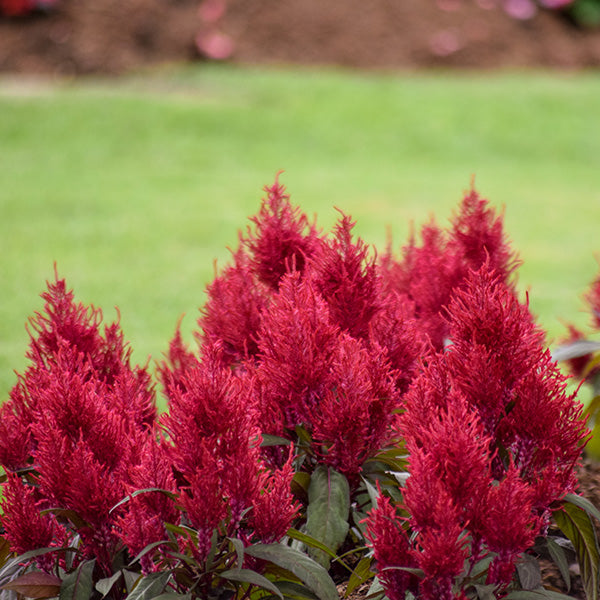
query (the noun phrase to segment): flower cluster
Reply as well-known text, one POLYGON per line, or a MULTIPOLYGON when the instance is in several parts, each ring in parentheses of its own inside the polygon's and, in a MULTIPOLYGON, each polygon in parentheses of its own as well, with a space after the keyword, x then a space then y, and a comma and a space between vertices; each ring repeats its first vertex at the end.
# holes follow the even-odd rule
MULTIPOLYGON (((130 366, 130 355, 117 322, 103 327, 101 311, 76 303, 72 292, 58 276, 43 295, 45 308, 30 321, 29 367, 0 411, 0 463, 8 473, 3 492, 1 523, 12 550, 19 553, 46 548, 72 548, 77 554, 69 569, 94 558, 98 577, 111 577, 125 547, 131 558, 140 555, 141 571, 148 573, 177 565, 180 556, 188 554, 202 566, 210 549, 215 529, 246 544, 255 542, 272 543, 282 538, 298 511, 290 490, 292 475, 291 458, 279 469, 269 470, 261 459, 253 388, 224 366, 223 350, 219 343, 205 347, 201 361, 188 352, 178 334, 160 371, 171 413, 158 420, 151 377, 145 368, 130 366), (172 527, 179 528, 176 536, 171 535, 172 527)), ((67 568, 61 552, 36 559, 40 569, 52 572, 58 559, 67 568)))
POLYGON ((458 211, 447 230, 443 230, 432 221, 421 229, 421 245, 417 244, 413 234, 405 249, 401 260, 394 258, 389 249, 381 261, 386 288, 407 296, 414 302, 420 329, 426 333, 435 349, 440 351, 449 337, 449 324, 445 316, 445 311, 456 290, 462 287, 470 272, 478 269, 486 262, 510 287, 511 277, 519 263, 504 234, 502 214, 498 216, 488 204, 474 189, 465 195, 458 211))
POLYGON ((129 477, 128 468, 139 461, 139 451, 156 416, 151 378, 146 369, 130 366, 130 351, 125 345, 117 323, 108 325, 101 331, 101 312, 74 302, 73 293, 66 289, 65 281, 57 278, 44 294, 45 306, 30 322, 31 331, 28 355, 31 364, 12 391, 10 399, 0 409, 0 426, 6 435, 0 435, 0 461, 7 471, 16 473, 8 479, 10 492, 4 497, 2 522, 8 537, 20 551, 37 549, 39 540, 32 540, 28 548, 25 542, 35 522, 39 532, 55 533, 46 545, 64 545, 65 529, 57 526, 53 513, 67 515, 81 539, 83 557, 95 557, 101 569, 109 573, 112 554, 119 543, 110 509, 124 496, 129 477), (19 478, 21 474, 34 487, 24 485, 19 478))
MULTIPOLYGON (((543 335, 535 325, 526 305, 520 304, 513 291, 505 285, 502 276, 487 263, 467 277, 463 287, 456 291, 448 306, 447 319, 450 343, 444 351, 429 356, 425 366, 405 397, 405 410, 398 425, 409 455, 409 476, 403 495, 403 507, 409 516, 403 521, 397 519, 396 530, 406 537, 404 555, 389 562, 380 513, 390 516, 385 504, 369 516, 370 537, 381 569, 418 566, 425 574, 418 584, 419 599, 452 598, 478 560, 491 557, 486 581, 503 589, 512 581, 516 561, 545 530, 552 510, 565 495, 576 490, 575 470, 587 433, 580 406, 565 391, 565 379, 543 346, 543 335), (406 530, 414 531, 410 544, 406 530)), ((392 579, 383 579, 388 596, 402 597, 415 583, 408 577, 392 579)))
MULTIPOLYGON (((496 598, 510 592, 517 562, 548 529, 552 514, 576 487, 575 470, 588 434, 581 408, 566 390, 566 381, 544 345, 544 335, 516 293, 512 276, 518 262, 503 233, 502 220, 474 190, 468 192, 446 230, 431 222, 422 228, 419 243, 413 235, 399 260, 388 250, 381 258, 353 232, 355 223, 343 213, 328 236, 295 207, 277 177, 226 267, 209 286, 196 337, 197 353, 184 344, 179 326, 157 374, 168 403, 168 413, 157 416, 153 383, 147 369, 132 365, 118 322, 103 326, 101 311, 77 303, 58 275, 44 295, 44 310, 30 320, 29 366, 0 410, 0 463, 6 471, 0 520, 13 553, 52 548, 33 560, 46 575, 90 565, 116 600, 130 592, 122 566, 128 555, 150 582, 169 572, 169 591, 200 598, 216 594, 219 578, 231 587, 262 584, 273 593, 273 574, 261 559, 288 533, 323 551, 323 544, 332 550, 320 564, 330 566, 329 556, 349 540, 371 543, 381 583, 389 600, 464 600, 474 585, 488 586, 496 598), (358 525, 375 498, 371 483, 381 492, 362 529, 358 525), (289 529, 300 516, 304 532, 289 529), (296 499, 309 500, 305 515, 296 499)), ((596 281, 588 297, 599 328, 600 284, 596 281)), ((280 544, 275 551, 290 553, 284 569, 299 570, 296 550, 280 544)))
POLYGON ((324 236, 292 203, 277 178, 273 185, 265 188, 266 194, 262 207, 233 256, 233 264, 227 267, 208 288, 208 300, 199 323, 203 333, 197 335, 202 347, 218 342, 222 347, 223 362, 256 387, 258 424, 263 433, 295 439, 296 427, 303 427, 312 438, 314 458, 337 469, 351 478, 356 478, 364 462, 392 441, 394 414, 417 369, 417 360, 424 347, 424 340, 414 318, 414 302, 406 295, 386 285, 382 270, 367 244, 353 236, 354 222, 343 213, 330 236, 324 236))

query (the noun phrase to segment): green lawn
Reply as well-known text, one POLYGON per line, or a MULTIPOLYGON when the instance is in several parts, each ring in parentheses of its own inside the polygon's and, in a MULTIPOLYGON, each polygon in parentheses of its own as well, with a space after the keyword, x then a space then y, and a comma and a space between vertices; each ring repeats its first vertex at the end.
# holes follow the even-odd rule
POLYGON ((262 189, 280 168, 293 200, 327 228, 336 220, 335 205, 357 219, 357 230, 368 241, 382 247, 390 226, 397 248, 405 240, 411 220, 420 225, 434 212, 444 224, 475 174, 477 188, 498 207, 506 206, 506 227, 524 262, 520 276, 521 290, 529 289, 532 308, 553 337, 561 333, 560 319, 586 323, 579 298, 598 270, 593 253, 600 249, 600 120, 597 111, 600 94, 600 76, 593 74, 498 73, 494 74, 375 74, 304 70, 263 70, 203 66, 144 74, 116 81, 72 82, 34 86, 0 78, 0 274, 3 288, 0 306, 0 397, 4 397, 14 381, 13 369, 22 370, 27 339, 23 323, 42 304, 38 296, 53 273, 54 262, 80 300, 100 306, 111 321, 118 305, 126 338, 132 342, 135 361, 161 358, 181 314, 187 314, 182 326, 189 339, 215 259, 223 264, 248 216, 258 209, 262 189))

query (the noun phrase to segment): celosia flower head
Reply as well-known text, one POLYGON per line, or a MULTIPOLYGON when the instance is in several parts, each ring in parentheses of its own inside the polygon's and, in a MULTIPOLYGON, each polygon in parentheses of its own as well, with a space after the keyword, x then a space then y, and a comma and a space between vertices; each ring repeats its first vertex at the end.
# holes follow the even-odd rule
POLYGON ((9 467, 33 466, 38 485, 36 502, 40 508, 67 509, 72 516, 71 529, 81 537, 81 556, 96 558, 99 569, 109 573, 118 542, 113 530, 115 516, 109 511, 123 496, 128 477, 129 466, 138 462, 140 448, 156 415, 153 387, 147 369, 129 366, 130 350, 126 347, 117 322, 100 330, 101 316, 99 311, 74 302, 74 295, 57 276, 44 295, 45 308, 31 320, 30 365, 13 390, 9 404, 4 409, 8 418, 20 431, 0 440, 0 447, 15 440, 23 440, 28 456, 24 465, 23 456, 12 458, 9 467))
POLYGON ((399 406, 399 396, 395 388, 394 373, 390 368, 384 351, 368 351, 360 341, 345 335, 340 338, 331 365, 331 387, 327 389, 321 401, 314 409, 311 421, 314 441, 324 447, 322 458, 324 463, 332 466, 352 479, 358 475, 364 462, 392 441, 392 425, 395 420, 395 411, 399 406))
POLYGON ((256 277, 249 257, 240 249, 234 255, 234 263, 226 268, 222 274, 217 276, 207 288, 208 299, 202 311, 202 317, 197 321, 202 331, 200 338, 201 343, 213 344, 219 340, 223 349, 223 359, 228 364, 235 364, 257 354, 258 349, 256 340, 262 312, 267 305, 271 289, 256 277))
MULTIPOLYGON (((264 313, 259 334, 260 363, 257 372, 263 391, 263 406, 267 407, 275 400, 280 407, 286 427, 293 428, 298 424, 310 423, 312 414, 331 387, 331 367, 334 355, 342 338, 340 329, 331 323, 328 306, 309 279, 302 279, 297 272, 283 277, 279 291, 273 298, 269 310, 264 313)), ((269 415, 263 411, 260 422, 269 423, 269 415)), ((278 433, 267 429, 267 433, 278 433)))
POLYGON ((273 185, 264 188, 267 195, 257 216, 250 218, 254 225, 254 230, 248 228, 247 236, 241 240, 248 251, 252 268, 260 281, 276 289, 283 275, 291 271, 303 272, 306 261, 313 254, 320 242, 318 233, 314 225, 310 224, 307 217, 296 207, 291 205, 289 196, 285 191, 285 187, 279 181, 278 174, 273 185))
POLYGON ((347 216, 343 214, 335 227, 333 237, 321 245, 318 252, 313 257, 310 264, 310 271, 316 287, 328 304, 331 318, 334 323, 354 337, 361 338, 368 337, 370 323, 373 317, 381 308, 382 297, 375 259, 368 256, 369 248, 362 239, 353 240, 352 230, 356 224, 347 216))
POLYGON ((17 475, 9 475, 2 489, 3 496, 1 504, 0 521, 5 530, 4 534, 9 541, 11 549, 18 554, 22 554, 26 552, 52 546, 59 526, 54 517, 48 514, 43 517, 40 513, 40 500, 36 495, 33 487, 25 485, 17 475))
POLYGON ((378 572, 378 577, 384 587, 387 597, 391 600, 405 600, 407 591, 417 592, 417 578, 412 572, 399 569, 397 567, 417 568, 417 562, 411 549, 407 535, 403 527, 400 517, 388 498, 384 496, 380 496, 376 507, 370 511, 367 520, 366 536, 373 550, 378 572))
POLYGON ((471 188, 469 192, 465 194, 457 214, 453 217, 449 237, 448 251, 458 256, 462 264, 463 276, 467 278, 469 271, 478 271, 486 262, 507 284, 510 276, 520 264, 515 252, 511 248, 504 230, 503 222, 504 214, 498 214, 488 205, 488 201, 480 196, 475 189, 471 188))

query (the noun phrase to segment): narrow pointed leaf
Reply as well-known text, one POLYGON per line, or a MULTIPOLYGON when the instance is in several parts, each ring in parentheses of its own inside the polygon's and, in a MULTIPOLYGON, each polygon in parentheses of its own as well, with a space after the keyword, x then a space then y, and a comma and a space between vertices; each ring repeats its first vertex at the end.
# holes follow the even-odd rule
POLYGON ((58 596, 62 582, 58 577, 42 572, 36 571, 34 572, 28 572, 0 588, 4 590, 14 591, 23 596, 28 598, 39 599, 53 598, 58 596))
POLYGON ((260 445, 261 447, 278 446, 282 445, 289 446, 291 443, 291 441, 285 438, 269 434, 261 434, 262 439, 260 445))
POLYGON ((226 580, 254 585, 269 591, 277 595, 283 600, 283 596, 280 591, 275 585, 275 584, 255 571, 248 569, 231 569, 220 573, 220 576, 226 580))
POLYGON ((288 581, 278 581, 274 583, 286 599, 301 600, 318 600, 318 597, 305 587, 296 583, 288 581))
POLYGON ((152 599, 154 600, 192 600, 193 597, 192 594, 179 594, 172 592, 174 593, 164 593, 157 596, 152 599))
POLYGON ((161 546, 166 546, 177 547, 174 543, 168 540, 162 540, 149 544, 139 552, 137 556, 129 562, 128 566, 132 566, 139 560, 144 556, 150 552, 161 546))
MULTIPOLYGON (((348 481, 344 475, 331 468, 320 466, 312 473, 308 494, 306 533, 315 539, 321 542, 334 553, 343 544, 349 529, 348 521, 350 506, 350 495, 348 481)), ((330 563, 330 555, 318 549, 309 548, 309 555, 328 570, 330 563)))
POLYGON ((600 511, 587 499, 581 496, 574 494, 567 494, 564 499, 565 501, 575 505, 584 510, 589 516, 594 518, 600 521, 600 511))
POLYGON ((538 561, 532 556, 525 554, 517 563, 516 567, 521 587, 525 590, 535 590, 541 586, 542 580, 540 567, 538 561))
POLYGON ((337 558, 337 555, 329 548, 324 544, 318 540, 313 537, 294 528, 290 528, 287 533, 287 536, 303 543, 307 546, 314 548, 319 549, 330 556, 333 559, 337 558))
POLYGON ((372 508, 377 508, 378 503, 379 493, 376 487, 365 478, 363 477, 362 479, 368 493, 369 498, 371 502, 372 508))
POLYGON ((498 587, 494 584, 488 585, 475 584, 474 587, 477 593, 478 600, 496 600, 496 595, 495 597, 494 590, 498 587))
POLYGON ((156 573, 152 573, 140 579, 130 594, 128 595, 126 600, 151 600, 162 594, 171 576, 169 572, 160 572, 156 573))
POLYGON ((571 587, 571 581, 568 561, 564 549, 551 538, 547 538, 546 542, 547 544, 548 550, 552 559, 559 569, 562 577, 567 587, 567 593, 571 587))
POLYGON ((325 569, 305 554, 289 547, 276 543, 274 544, 257 544, 247 547, 245 550, 248 555, 265 560, 291 572, 296 577, 321 600, 338 600, 339 596, 335 585, 325 569))
POLYGON ((99 580, 95 585, 95 589, 101 594, 103 599, 105 597, 109 594, 116 582, 120 580, 123 575, 122 571, 119 571, 110 577, 99 580))
POLYGON ((238 565, 241 570, 244 562, 244 544, 240 539, 229 537, 228 539, 233 546, 236 552, 238 565))
POLYGON ((560 510, 555 511, 553 515, 557 525, 566 536, 574 544, 580 568, 583 585, 588 600, 598 600, 598 571, 600 559, 600 552, 593 524, 589 515, 581 508, 567 501, 560 510))
POLYGON ((541 589, 532 591, 522 590, 512 592, 506 596, 506 600, 573 600, 573 598, 564 594, 541 588, 541 589))
POLYGON ((88 600, 92 595, 94 590, 93 577, 93 573, 95 565, 95 560, 90 560, 80 564, 75 571, 66 576, 60 589, 59 600, 88 600))
POLYGON ((589 340, 579 340, 569 344, 563 345, 556 348, 552 351, 552 357, 555 361, 560 362, 587 355, 600 349, 600 343, 589 340))
POLYGON ((365 583, 376 574, 371 569, 373 558, 371 557, 363 557, 355 567, 351 576, 350 576, 344 596, 347 597, 352 594, 356 588, 365 583))
POLYGON ((125 503, 129 502, 138 495, 147 493, 156 492, 166 495, 170 499, 174 500, 178 498, 177 494, 168 490, 162 488, 152 487, 137 490, 127 496, 120 501, 110 509, 109 514, 125 503))

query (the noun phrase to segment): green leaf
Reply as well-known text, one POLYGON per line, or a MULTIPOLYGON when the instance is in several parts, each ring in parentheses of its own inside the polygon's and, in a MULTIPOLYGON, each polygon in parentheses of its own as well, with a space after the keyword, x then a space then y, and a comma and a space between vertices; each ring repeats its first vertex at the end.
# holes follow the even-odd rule
POLYGON ((367 594, 366 598, 368 599, 370 598, 381 597, 385 596, 385 592, 380 580, 377 576, 375 576, 367 594))
POLYGON ((585 510, 570 502, 565 502, 561 510, 557 510, 553 514, 555 522, 560 529, 573 544, 575 548, 580 568, 583 585, 588 600, 598 600, 598 570, 600 559, 600 553, 594 527, 590 517, 585 510))
POLYGON ((595 517, 600 523, 600 511, 587 499, 581 496, 574 494, 567 494, 564 498, 565 501, 575 505, 584 510, 590 517, 595 517))
POLYGON ((10 544, 6 538, 0 536, 0 566, 3 566, 11 555, 10 544))
POLYGON ((45 515, 50 513, 54 515, 60 520, 67 520, 78 530, 88 528, 90 527, 89 523, 82 518, 76 511, 70 509, 56 508, 49 508, 49 509, 42 510, 40 514, 45 515))
POLYGON ((365 583, 376 574, 371 569, 373 558, 371 557, 363 557, 355 567, 349 579, 344 597, 347 597, 354 592, 356 588, 365 583))
POLYGON ((362 480, 365 485, 367 491, 373 508, 377 508, 378 503, 379 493, 376 487, 363 476, 362 480))
POLYGON ((283 595, 274 583, 258 573, 249 569, 230 569, 219 574, 221 578, 231 581, 251 584, 267 590, 274 593, 283 600, 283 595))
POLYGON ((337 558, 337 555, 329 548, 324 544, 318 540, 313 537, 294 528, 290 528, 286 534, 289 538, 294 539, 303 543, 307 546, 318 549, 322 551, 328 555, 333 559, 337 558))
POLYGON ((155 573, 152 573, 139 579, 137 583, 131 592, 127 597, 126 600, 152 600, 162 593, 166 586, 171 576, 170 572, 159 572, 155 573))
POLYGON ((548 550, 552 559, 559 569, 562 577, 567 587, 567 591, 569 591, 571 587, 571 581, 568 561, 564 549, 549 536, 546 540, 548 550))
POLYGON ((55 598, 59 594, 62 582, 58 577, 39 571, 34 571, 27 573, 4 585, 0 589, 13 591, 28 598, 37 599, 55 598))
POLYGON ((296 486, 300 489, 307 495, 310 483, 310 474, 304 471, 297 471, 293 477, 292 483, 292 487, 296 486))
POLYGON ((504 598, 506 600, 542 600, 546 599, 551 600, 573 600, 573 598, 564 594, 541 588, 542 589, 530 591, 524 590, 514 591, 504 598))
POLYGON ((241 540, 236 538, 228 537, 228 539, 233 546, 236 552, 237 556, 237 561, 240 569, 242 568, 244 561, 244 545, 241 540))
POLYGON ((537 560, 532 556, 524 554, 518 562, 516 566, 519 579, 521 586, 524 590, 534 590, 541 587, 542 581, 540 566, 537 560))
POLYGON ((552 357, 555 361, 560 362, 587 355, 600 349, 600 343, 589 340, 580 340, 557 347, 552 352, 552 357))
POLYGON ((173 592, 171 593, 167 593, 161 594, 153 598, 153 600, 192 600, 193 597, 192 594, 178 594, 173 592))
POLYGON ((485 585, 477 584, 473 585, 477 594, 478 600, 496 600, 496 595, 495 597, 494 590, 498 587, 494 584, 485 585))
POLYGON ((309 447, 312 443, 312 439, 311 436, 308 432, 304 427, 300 425, 296 425, 295 430, 299 442, 305 444, 309 447))
POLYGON ((286 581, 277 581, 275 584, 285 598, 297 600, 318 600, 318 597, 311 592, 305 587, 294 582, 286 581))
POLYGON ((67 575, 63 581, 60 589, 59 600, 88 600, 92 595, 94 590, 93 577, 93 573, 95 565, 95 560, 90 560, 80 564, 75 571, 67 575))
POLYGON ((269 434, 261 434, 262 440, 260 445, 261 447, 278 446, 282 445, 289 446, 291 443, 291 441, 285 438, 269 434))
POLYGON ((317 595, 320 600, 339 600, 338 592, 335 585, 324 568, 304 553, 284 545, 275 543, 276 544, 256 544, 245 548, 246 554, 272 563, 291 572, 309 589, 317 595))
POLYGON ((106 597, 113 587, 117 581, 119 581, 123 575, 122 571, 118 571, 110 577, 99 580, 95 585, 95 589, 101 594, 102 594, 102 598, 106 597))
MULTIPOLYGON (((335 553, 344 541, 349 529, 348 523, 350 504, 350 494, 348 481, 344 475, 329 467, 319 466, 313 472, 308 492, 308 505, 307 510, 306 533, 322 543, 335 553)), ((318 549, 309 548, 309 555, 328 570, 330 563, 330 555, 318 549)))
POLYGON ((176 547, 176 544, 168 540, 162 540, 149 544, 140 551, 136 557, 131 560, 128 564, 128 566, 132 566, 144 556, 150 552, 161 546, 165 546, 176 547))
POLYGON ((120 501, 110 509, 109 514, 125 503, 129 502, 138 495, 148 493, 157 492, 162 494, 175 501, 178 497, 178 494, 165 489, 154 487, 137 490, 127 496, 120 501))

